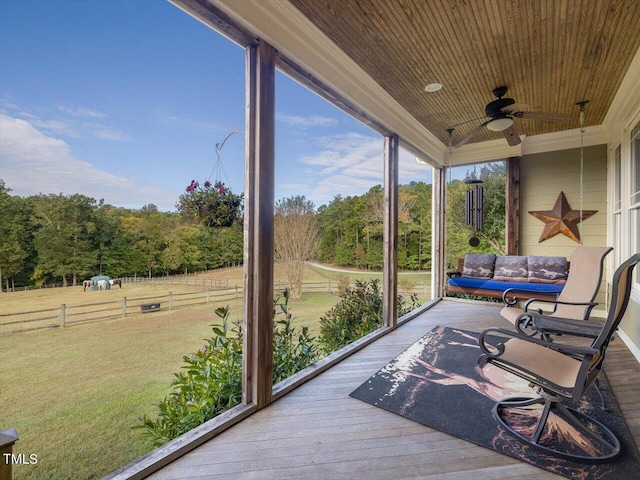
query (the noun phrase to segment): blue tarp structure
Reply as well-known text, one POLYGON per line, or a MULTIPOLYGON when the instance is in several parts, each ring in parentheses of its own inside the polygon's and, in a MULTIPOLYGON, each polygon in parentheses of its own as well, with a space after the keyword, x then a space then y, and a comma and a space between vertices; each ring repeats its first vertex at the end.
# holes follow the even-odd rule
POLYGON ((92 291, 95 291, 99 290, 98 283, 97 285, 98 280, 105 280, 106 282, 106 289, 108 290, 110 289, 110 285, 109 283, 110 277, 105 275, 97 275, 99 276, 95 276, 91 277, 91 281, 93 282, 91 288, 92 291))

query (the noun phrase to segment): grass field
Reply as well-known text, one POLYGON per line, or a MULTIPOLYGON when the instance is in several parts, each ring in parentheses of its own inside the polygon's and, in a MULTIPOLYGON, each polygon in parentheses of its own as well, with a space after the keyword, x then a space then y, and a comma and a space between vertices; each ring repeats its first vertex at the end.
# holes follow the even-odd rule
MULTIPOLYGON (((20 439, 14 447, 14 453, 38 454, 38 463, 34 465, 15 465, 14 479, 72 479, 99 478, 150 451, 151 447, 138 430, 130 429, 142 414, 154 414, 153 404, 167 394, 173 377, 182 364, 182 357, 200 348, 210 333, 210 325, 219 321, 212 312, 219 305, 213 304, 168 312, 158 312, 34 332, 0 336, 0 430, 16 426, 20 439)), ((35 290, 0 295, 0 312, 59 307, 62 302, 69 305, 105 300, 109 297, 139 297, 188 290, 194 286, 126 284, 124 288, 105 292, 83 292, 81 287, 35 290)), ((319 318, 339 299, 334 294, 305 294, 303 299, 289 303, 297 325, 308 325, 315 336, 319 330, 319 318)), ((230 286, 242 284, 242 268, 220 270, 209 274, 228 278, 230 286)), ((242 298, 230 301, 232 320, 242 317, 242 298)), ((316 270, 308 272, 305 281, 327 281, 327 276, 316 270)))

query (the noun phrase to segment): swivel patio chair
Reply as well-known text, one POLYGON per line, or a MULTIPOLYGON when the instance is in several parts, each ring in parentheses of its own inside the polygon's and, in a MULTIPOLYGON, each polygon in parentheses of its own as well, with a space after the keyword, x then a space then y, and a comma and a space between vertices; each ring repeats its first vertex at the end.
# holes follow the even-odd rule
POLYGON ((640 261, 640 254, 635 254, 618 268, 614 274, 612 296, 608 316, 601 330, 588 346, 568 345, 557 341, 551 342, 543 338, 536 338, 509 330, 495 327, 485 330, 478 340, 483 353, 477 361, 481 367, 492 364, 528 381, 538 391, 538 396, 530 398, 522 397, 505 398, 494 406, 494 414, 498 422, 508 431, 527 445, 552 455, 579 462, 598 463, 613 459, 620 451, 620 443, 612 431, 590 416, 566 405, 570 401, 579 401, 602 369, 607 347, 625 313, 629 300, 632 283, 632 271, 640 261), (487 336, 494 334, 505 336, 493 347, 487 336))
POLYGON ((569 273, 564 287, 556 300, 531 299, 526 302, 523 309, 517 308, 517 293, 521 291, 526 292, 526 285, 519 289, 510 289, 505 291, 503 297, 506 305, 501 311, 501 315, 517 327, 522 328, 528 326, 524 313, 532 312, 543 313, 538 308, 543 304, 551 305, 552 309, 548 316, 579 320, 587 320, 594 306, 598 304, 594 301, 600 285, 603 273, 604 260, 607 254, 613 250, 611 247, 602 247, 580 246, 571 254, 569 273))

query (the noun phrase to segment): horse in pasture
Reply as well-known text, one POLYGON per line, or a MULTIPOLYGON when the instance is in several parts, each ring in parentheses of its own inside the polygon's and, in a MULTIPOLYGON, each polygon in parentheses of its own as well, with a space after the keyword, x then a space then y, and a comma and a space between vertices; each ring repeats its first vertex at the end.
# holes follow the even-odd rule
POLYGON ((121 289, 122 287, 122 283, 121 279, 110 279, 109 282, 111 287, 118 285, 121 289))
POLYGON ((93 282, 90 280, 84 280, 83 283, 83 291, 85 291, 93 285, 93 282))
POLYGON ((98 280, 97 283, 99 290, 106 290, 106 286, 107 284, 106 280, 98 280))

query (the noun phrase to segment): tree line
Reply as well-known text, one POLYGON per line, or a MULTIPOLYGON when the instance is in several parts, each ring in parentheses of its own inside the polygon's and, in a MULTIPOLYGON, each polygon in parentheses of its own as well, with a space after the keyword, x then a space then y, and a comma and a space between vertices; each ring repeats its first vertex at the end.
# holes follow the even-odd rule
MULTIPOLYGON (((243 237, 242 196, 233 194, 222 184, 192 183, 178 200, 176 212, 161 212, 152 203, 136 210, 116 207, 83 195, 42 194, 25 197, 11 195, 11 191, 0 178, 0 284, 9 287, 57 282, 75 285, 91 275, 104 274, 112 277, 143 276, 199 271, 242 264, 243 258, 243 237)), ((276 261, 284 262, 287 276, 296 297, 296 286, 301 287, 304 262, 312 259, 324 263, 363 269, 381 270, 383 258, 383 189, 378 184, 361 196, 335 196, 331 202, 317 208, 302 195, 279 200, 275 206, 276 261)), ((432 186, 421 181, 399 186, 398 213, 398 267, 404 270, 423 270, 431 268, 432 186)), ((502 162, 482 167, 480 174, 485 190, 484 229, 474 234, 481 240, 475 250, 502 253, 504 248, 505 167, 502 162)), ((474 232, 464 224, 464 193, 468 186, 459 179, 448 184, 447 217, 447 257, 450 267, 470 249, 468 241, 474 232)))
POLYGON ((14 196, 0 179, 0 284, 4 278, 6 287, 18 285, 39 285, 52 282, 75 285, 91 275, 104 274, 112 277, 129 276, 145 276, 210 269, 241 264, 243 256, 243 233, 240 219, 229 226, 217 228, 215 236, 205 225, 188 221, 179 213, 160 212, 153 203, 136 210, 116 207, 83 195, 42 194, 26 197, 14 196))
MULTIPOLYGON (((338 195, 328 204, 317 209, 316 217, 319 225, 319 241, 316 257, 320 262, 352 267, 378 270, 382 268, 383 256, 383 188, 378 184, 362 196, 344 197, 338 195)), ((465 225, 464 205, 465 193, 470 187, 463 180, 452 180, 447 185, 447 260, 450 267, 455 267, 458 259, 471 250, 503 254, 505 247, 505 193, 506 179, 505 164, 500 162, 484 165, 477 176, 483 182, 484 194, 484 225, 482 230, 477 232, 465 225), (476 248, 469 247, 470 236, 476 236, 480 242, 476 248)), ((432 185, 414 181, 398 187, 398 267, 403 270, 427 270, 431 268, 432 224, 432 185)))

